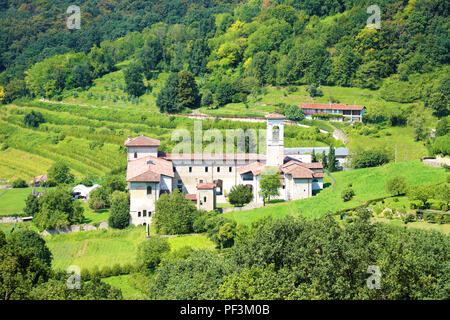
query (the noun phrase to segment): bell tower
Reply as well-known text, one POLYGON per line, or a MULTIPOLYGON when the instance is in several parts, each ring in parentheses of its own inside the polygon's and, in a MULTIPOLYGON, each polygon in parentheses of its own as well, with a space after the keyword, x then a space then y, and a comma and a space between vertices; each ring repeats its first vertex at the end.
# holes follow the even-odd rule
POLYGON ((273 167, 277 167, 283 164, 284 156, 284 122, 285 116, 277 113, 273 113, 266 116, 267 120, 266 145, 266 166, 273 167))

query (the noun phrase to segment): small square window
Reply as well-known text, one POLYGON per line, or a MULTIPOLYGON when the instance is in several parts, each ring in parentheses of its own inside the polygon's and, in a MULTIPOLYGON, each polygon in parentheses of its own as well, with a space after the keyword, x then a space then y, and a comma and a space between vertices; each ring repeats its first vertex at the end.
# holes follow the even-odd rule
POLYGON ((203 183, 203 180, 201 179, 200 178, 199 183, 203 183))

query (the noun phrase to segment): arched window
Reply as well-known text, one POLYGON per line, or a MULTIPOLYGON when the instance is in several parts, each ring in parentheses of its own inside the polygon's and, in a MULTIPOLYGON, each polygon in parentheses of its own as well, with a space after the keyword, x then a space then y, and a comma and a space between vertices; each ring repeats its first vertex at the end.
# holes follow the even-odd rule
POLYGON ((151 186, 147 186, 147 195, 150 195, 152 192, 152 187, 151 186))
POLYGON ((273 128, 273 132, 272 133, 273 139, 274 141, 278 141, 279 139, 279 128, 278 126, 274 126, 273 128))

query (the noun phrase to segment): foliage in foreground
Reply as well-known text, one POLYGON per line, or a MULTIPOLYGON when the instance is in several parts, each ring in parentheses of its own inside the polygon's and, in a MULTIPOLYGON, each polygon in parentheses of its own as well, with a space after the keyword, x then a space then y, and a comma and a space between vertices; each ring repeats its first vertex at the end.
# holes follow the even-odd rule
POLYGON ((365 210, 358 212, 352 223, 342 226, 330 215, 315 220, 297 219, 290 217, 273 221, 266 219, 254 224, 250 230, 242 230, 237 243, 223 254, 212 251, 194 251, 186 257, 161 263, 152 279, 148 292, 149 298, 160 299, 448 299, 450 295, 448 284, 450 244, 449 236, 438 232, 404 229, 380 223, 371 224, 369 220, 370 214, 365 210), (369 266, 378 266, 381 272, 380 289, 369 289, 367 283, 369 266))

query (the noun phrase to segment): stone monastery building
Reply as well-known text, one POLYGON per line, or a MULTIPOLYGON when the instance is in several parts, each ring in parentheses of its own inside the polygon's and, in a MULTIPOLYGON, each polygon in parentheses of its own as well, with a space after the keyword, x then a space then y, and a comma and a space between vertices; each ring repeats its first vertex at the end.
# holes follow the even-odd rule
POLYGON ((252 189, 254 196, 253 200, 257 205, 263 203, 263 198, 259 195, 260 187, 260 179, 264 169, 270 167, 278 170, 282 184, 278 198, 288 201, 311 197, 316 191, 323 188, 323 168, 321 163, 306 163, 301 161, 293 155, 286 155, 284 144, 284 116, 276 113, 266 115, 267 121, 267 129, 266 154, 168 154, 158 151, 160 141, 142 135, 132 139, 128 138, 125 142, 128 152, 127 181, 130 194, 130 223, 137 225, 149 224, 155 209, 155 203, 163 192, 170 193, 177 188, 185 193, 185 197, 195 203, 197 208, 209 211, 215 209, 217 203, 227 203, 226 196, 233 186, 241 184, 247 185, 252 189))

